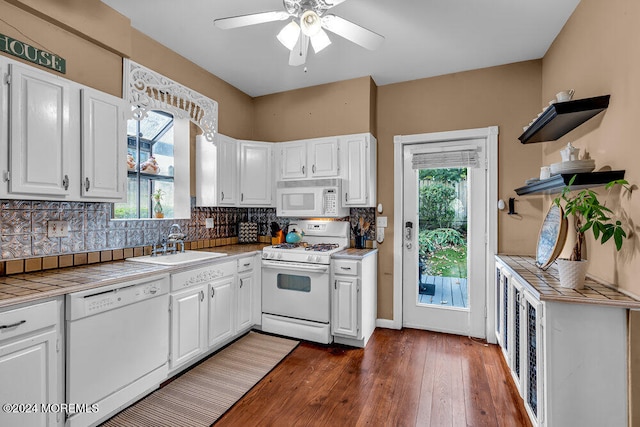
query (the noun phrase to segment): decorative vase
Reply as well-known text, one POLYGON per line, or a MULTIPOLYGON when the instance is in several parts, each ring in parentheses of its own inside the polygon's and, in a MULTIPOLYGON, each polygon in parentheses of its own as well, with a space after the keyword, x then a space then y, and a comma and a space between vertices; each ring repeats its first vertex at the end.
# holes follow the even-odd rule
POLYGON ((366 240, 365 236, 355 236, 355 248, 358 249, 364 249, 366 245, 366 240))
POLYGON ((586 260, 577 261, 573 261, 565 259, 557 259, 556 261, 558 268, 559 278, 561 287, 573 289, 583 289, 588 265, 586 260))
POLYGON ((162 206, 159 200, 157 200, 153 210, 154 212, 154 218, 164 218, 164 215, 162 206))

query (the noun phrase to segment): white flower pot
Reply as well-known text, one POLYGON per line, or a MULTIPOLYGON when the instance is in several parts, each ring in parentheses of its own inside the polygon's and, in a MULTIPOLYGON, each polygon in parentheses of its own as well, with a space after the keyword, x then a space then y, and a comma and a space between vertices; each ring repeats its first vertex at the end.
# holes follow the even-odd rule
POLYGON ((586 260, 578 261, 573 261, 565 259, 557 259, 556 262, 558 267, 560 286, 573 289, 583 289, 588 265, 586 260))

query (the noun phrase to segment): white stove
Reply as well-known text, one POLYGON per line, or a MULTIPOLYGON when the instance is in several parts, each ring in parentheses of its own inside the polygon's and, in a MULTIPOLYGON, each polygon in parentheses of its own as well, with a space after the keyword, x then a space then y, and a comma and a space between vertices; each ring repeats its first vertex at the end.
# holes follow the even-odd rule
POLYGON ((317 264, 330 264, 330 259, 331 255, 344 249, 349 246, 349 223, 342 221, 323 221, 305 220, 292 223, 288 226, 304 233, 301 243, 294 244, 286 243, 270 246, 263 248, 262 257, 263 260, 268 260, 317 264))
POLYGON ((332 341, 330 325, 330 261, 331 255, 349 246, 349 222, 306 220, 289 224, 289 230, 295 229, 304 233, 302 240, 299 244, 284 244, 265 247, 262 254, 262 329, 267 332, 328 344, 332 341))

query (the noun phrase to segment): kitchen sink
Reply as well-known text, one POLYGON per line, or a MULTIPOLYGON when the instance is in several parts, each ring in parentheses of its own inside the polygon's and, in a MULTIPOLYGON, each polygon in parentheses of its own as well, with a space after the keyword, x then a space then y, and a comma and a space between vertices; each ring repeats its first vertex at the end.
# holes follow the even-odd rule
POLYGON ((150 255, 130 258, 125 259, 128 261, 138 262, 169 266, 185 264, 192 262, 222 257, 228 255, 225 253, 192 251, 186 251, 184 252, 180 252, 164 255, 160 254, 155 256, 150 255))

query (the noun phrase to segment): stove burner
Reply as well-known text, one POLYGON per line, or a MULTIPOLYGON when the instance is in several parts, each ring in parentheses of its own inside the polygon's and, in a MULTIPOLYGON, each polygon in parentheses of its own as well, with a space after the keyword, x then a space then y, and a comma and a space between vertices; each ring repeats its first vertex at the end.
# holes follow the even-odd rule
POLYGON ((334 249, 336 249, 340 246, 337 244, 318 243, 320 244, 317 244, 311 245, 305 248, 305 250, 310 251, 325 252, 330 251, 334 249))
POLYGON ((274 245, 272 247, 276 249, 294 249, 302 246, 302 244, 300 243, 284 243, 280 244, 274 245))

